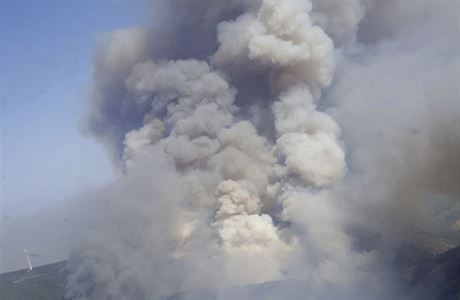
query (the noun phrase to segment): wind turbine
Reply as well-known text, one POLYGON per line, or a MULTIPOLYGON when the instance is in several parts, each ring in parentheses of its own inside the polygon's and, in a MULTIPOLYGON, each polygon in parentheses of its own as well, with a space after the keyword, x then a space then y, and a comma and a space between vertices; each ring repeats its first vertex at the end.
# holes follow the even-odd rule
POLYGON ((29 268, 29 271, 32 271, 33 269, 30 258, 28 251, 24 248, 24 252, 26 256, 29 268))

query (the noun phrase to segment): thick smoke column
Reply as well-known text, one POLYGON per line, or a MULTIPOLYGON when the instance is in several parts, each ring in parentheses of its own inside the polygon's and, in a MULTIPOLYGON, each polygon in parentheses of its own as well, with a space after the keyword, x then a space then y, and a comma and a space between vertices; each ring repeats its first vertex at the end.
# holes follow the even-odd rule
MULTIPOLYGON (((372 132, 358 127, 356 135, 351 130, 364 119, 349 96, 358 89, 352 73, 380 72, 360 42, 368 33, 359 33, 359 26, 367 10, 375 13, 380 4, 354 2, 290 1, 181 1, 153 2, 155 23, 148 27, 129 28, 115 31, 102 42, 96 54, 87 127, 90 133, 107 147, 115 162, 123 171, 122 177, 101 195, 110 205, 104 213, 107 217, 70 259, 71 274, 67 287, 66 297, 74 299, 155 299, 179 290, 206 288, 218 288, 292 278, 308 280, 312 285, 311 295, 323 295, 319 291, 333 287, 330 292, 343 297, 364 298, 368 295, 383 299, 397 295, 397 288, 389 262, 393 259, 387 247, 375 243, 364 249, 356 246, 363 235, 357 236, 350 226, 367 229, 366 235, 381 234, 383 241, 397 242, 395 230, 386 230, 384 221, 377 218, 375 225, 371 215, 380 211, 368 208, 359 189, 372 189, 383 176, 392 172, 368 163, 369 152, 361 149, 372 132), (371 61, 370 69, 360 70, 353 59, 361 53, 371 61), (344 143, 341 128, 331 115, 345 123, 344 143), (352 144, 348 168, 346 146, 352 144), (336 66, 339 70, 337 83, 332 85, 336 66)), ((453 194, 458 193, 458 167, 454 166, 446 188, 437 183, 425 191, 453 194)), ((390 213, 394 194, 380 193, 376 187, 373 201, 390 213)), ((442 157, 422 168, 424 173, 441 171, 446 163, 442 157)), ((412 167, 422 165, 416 160, 396 170, 407 169, 407 178, 420 174, 412 167)), ((395 147, 395 156, 402 158, 404 153, 419 144, 410 142, 408 147, 395 147)), ((458 140, 444 143, 457 154, 458 140)), ((428 183, 429 179, 414 180, 413 189, 428 183)), ((458 102, 458 98, 445 100, 447 108, 458 102)), ((427 145, 423 153, 431 153, 437 146, 427 145)), ((429 128, 414 121, 412 125, 421 130, 429 128)), ((391 182, 385 182, 385 187, 398 191, 391 182)), ((421 195, 408 193, 411 199, 421 195)))

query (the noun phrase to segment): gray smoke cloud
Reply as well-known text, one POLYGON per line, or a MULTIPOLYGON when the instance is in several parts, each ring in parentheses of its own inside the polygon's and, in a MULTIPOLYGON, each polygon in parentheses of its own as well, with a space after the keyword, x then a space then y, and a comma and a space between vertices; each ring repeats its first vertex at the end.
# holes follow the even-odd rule
POLYGON ((398 247, 422 230, 447 236, 458 233, 458 205, 460 174, 458 74, 458 5, 452 2, 422 3, 411 4, 394 1, 154 1, 152 7, 154 21, 148 26, 122 29, 112 32, 101 42, 95 55, 86 126, 88 133, 103 144, 122 171, 119 180, 96 195, 108 203, 101 223, 74 252, 69 263, 71 272, 65 296, 72 299, 155 299, 181 290, 214 289, 286 279, 307 280, 310 284, 305 296, 323 299, 406 299, 394 261, 398 247), (449 216, 438 221, 438 213, 447 211, 449 216))

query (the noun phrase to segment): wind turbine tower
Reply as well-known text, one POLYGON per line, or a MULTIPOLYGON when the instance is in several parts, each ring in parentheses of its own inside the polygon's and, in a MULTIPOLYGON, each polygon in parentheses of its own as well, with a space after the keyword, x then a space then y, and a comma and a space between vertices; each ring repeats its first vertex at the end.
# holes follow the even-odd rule
POLYGON ((30 271, 32 271, 33 268, 31 262, 30 257, 28 252, 24 247, 24 252, 26 256, 28 264, 29 270, 30 271))

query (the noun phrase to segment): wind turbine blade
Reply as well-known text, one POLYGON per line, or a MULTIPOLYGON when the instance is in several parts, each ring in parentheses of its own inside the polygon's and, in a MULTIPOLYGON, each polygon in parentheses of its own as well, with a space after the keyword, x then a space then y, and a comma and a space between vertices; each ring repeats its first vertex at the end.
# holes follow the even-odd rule
POLYGON ((29 255, 26 249, 24 248, 23 247, 24 251, 24 252, 26 256, 28 264, 29 270, 30 271, 32 271, 33 268, 32 265, 29 255))

